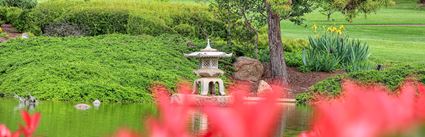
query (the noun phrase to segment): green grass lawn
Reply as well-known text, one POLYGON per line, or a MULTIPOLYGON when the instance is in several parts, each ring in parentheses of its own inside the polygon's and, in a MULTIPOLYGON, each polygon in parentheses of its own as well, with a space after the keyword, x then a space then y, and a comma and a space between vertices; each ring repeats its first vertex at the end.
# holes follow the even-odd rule
POLYGON ((306 17, 307 21, 306 24, 299 26, 287 21, 282 21, 282 27, 283 37, 292 38, 307 38, 314 35, 311 29, 311 24, 317 24, 318 26, 337 25, 346 25, 346 34, 349 34, 352 38, 356 38, 368 42, 371 48, 372 53, 371 57, 374 62, 379 63, 390 64, 395 63, 399 64, 412 63, 425 63, 425 10, 416 7, 414 3, 415 1, 400 0, 396 2, 401 5, 398 5, 379 10, 377 13, 369 14, 366 18, 362 15, 356 18, 352 24, 346 21, 344 16, 340 14, 332 15, 333 21, 327 21, 326 17, 318 12, 309 13, 306 17), (369 25, 407 25, 405 24, 416 25, 421 25, 419 26, 366 26, 369 25))

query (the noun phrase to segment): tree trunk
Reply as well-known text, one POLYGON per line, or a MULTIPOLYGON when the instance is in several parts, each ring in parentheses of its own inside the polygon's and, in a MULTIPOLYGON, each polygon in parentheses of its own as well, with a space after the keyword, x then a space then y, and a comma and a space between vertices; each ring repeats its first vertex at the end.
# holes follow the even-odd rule
POLYGON ((284 60, 283 49, 283 47, 281 37, 280 21, 281 21, 279 14, 274 13, 271 9, 270 5, 266 2, 266 6, 268 14, 268 37, 270 53, 270 62, 271 68, 272 78, 279 81, 283 84, 288 84, 288 76, 286 64, 284 60))
POLYGON ((327 21, 331 21, 331 17, 332 13, 329 11, 328 10, 327 17, 327 21))
MULTIPOLYGON (((228 47, 232 46, 232 42, 231 31, 233 25, 231 25, 232 21, 231 22, 230 17, 227 16, 226 21, 226 25, 227 23, 226 27, 227 31, 226 32, 226 36, 227 46, 230 46, 228 47)), ((231 14, 230 11, 228 11, 226 12, 230 15, 231 14)))
POLYGON ((425 0, 420 0, 420 3, 424 5, 425 5, 425 0))
POLYGON ((259 35, 257 31, 255 33, 255 55, 256 59, 259 59, 259 44, 258 46, 259 40, 259 35))

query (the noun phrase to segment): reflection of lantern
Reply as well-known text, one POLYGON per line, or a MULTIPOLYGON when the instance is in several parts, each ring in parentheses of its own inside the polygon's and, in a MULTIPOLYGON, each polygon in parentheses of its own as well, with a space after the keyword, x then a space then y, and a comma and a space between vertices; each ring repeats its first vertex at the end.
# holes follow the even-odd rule
POLYGON ((225 95, 224 89, 224 85, 223 81, 219 78, 218 77, 224 74, 224 72, 218 68, 218 62, 219 58, 226 57, 230 57, 233 55, 231 54, 227 54, 223 52, 218 51, 215 49, 211 48, 209 40, 206 48, 201 50, 200 52, 194 52, 189 54, 185 54, 185 57, 190 57, 199 58, 200 60, 199 69, 194 71, 197 75, 202 77, 196 80, 195 79, 193 91, 195 93, 199 92, 197 88, 200 88, 200 94, 203 95, 216 95, 216 88, 218 88, 218 94, 223 95, 225 95))

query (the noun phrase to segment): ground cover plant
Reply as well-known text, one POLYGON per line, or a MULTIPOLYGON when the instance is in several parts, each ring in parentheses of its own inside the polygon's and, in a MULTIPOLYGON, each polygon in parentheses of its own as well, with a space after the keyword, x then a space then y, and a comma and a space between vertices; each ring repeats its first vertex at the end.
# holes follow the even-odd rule
POLYGON ((177 36, 170 35, 157 37, 147 36, 105 35, 106 36, 88 37, 51 38, 45 37, 40 37, 29 39, 19 39, 0 44, 0 92, 7 95, 13 95, 14 93, 25 96, 31 94, 42 100, 73 101, 88 101, 98 99, 107 102, 149 102, 151 99, 151 95, 148 89, 151 84, 157 83, 161 83, 165 85, 169 88, 173 88, 175 84, 178 80, 193 80, 196 76, 192 74, 192 70, 196 68, 196 63, 183 57, 183 53, 189 53, 186 44, 186 40, 177 36))

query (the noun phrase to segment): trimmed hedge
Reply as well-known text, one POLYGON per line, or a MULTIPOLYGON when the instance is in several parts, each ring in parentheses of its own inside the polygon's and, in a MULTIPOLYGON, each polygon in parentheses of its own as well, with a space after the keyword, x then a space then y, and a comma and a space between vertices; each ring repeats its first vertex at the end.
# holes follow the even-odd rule
POLYGON ((400 86, 401 83, 408 77, 414 77, 423 83, 425 83, 425 64, 420 64, 418 65, 403 65, 391 67, 385 70, 381 71, 374 70, 368 71, 353 72, 348 74, 340 75, 327 79, 316 84, 311 87, 308 92, 297 95, 296 99, 298 104, 304 104, 309 102, 314 99, 314 95, 322 95, 326 96, 333 97, 340 95, 341 91, 341 83, 343 79, 350 79, 361 82, 365 84, 376 83, 380 83, 386 86, 390 89, 393 90, 400 86))
POLYGON ((77 37, 57 38, 37 37, 29 39, 19 39, 0 44, 0 88, 0 94, 5 94, 9 96, 16 92, 19 95, 26 95, 31 94, 42 100, 67 101, 91 101, 98 99, 104 102, 151 102, 150 86, 154 83, 161 83, 174 90, 177 81, 184 80, 192 80, 197 77, 191 71, 197 67, 196 63, 185 58, 182 54, 190 52, 186 45, 187 39, 174 35, 167 35, 155 37, 150 36, 102 35, 103 36, 75 38, 77 37))
MULTIPOLYGON (((11 22, 19 31, 31 32, 38 35, 46 34, 50 30, 45 28, 48 26, 55 26, 51 24, 73 24, 77 25, 85 30, 88 30, 87 34, 91 36, 116 33, 137 35, 146 34, 156 36, 163 34, 181 34, 184 36, 194 36, 200 38, 205 38, 206 36, 224 38, 226 34, 225 24, 214 17, 213 13, 209 12, 208 7, 203 5, 191 4, 179 4, 167 2, 139 1, 126 1, 110 0, 106 1, 100 0, 81 1, 71 0, 69 1, 59 0, 49 1, 40 3, 35 8, 28 10, 19 15, 19 21, 15 22, 11 22)), ((0 12, 0 17, 9 14, 0 12)), ((63 34, 56 34, 60 36, 63 34)))

